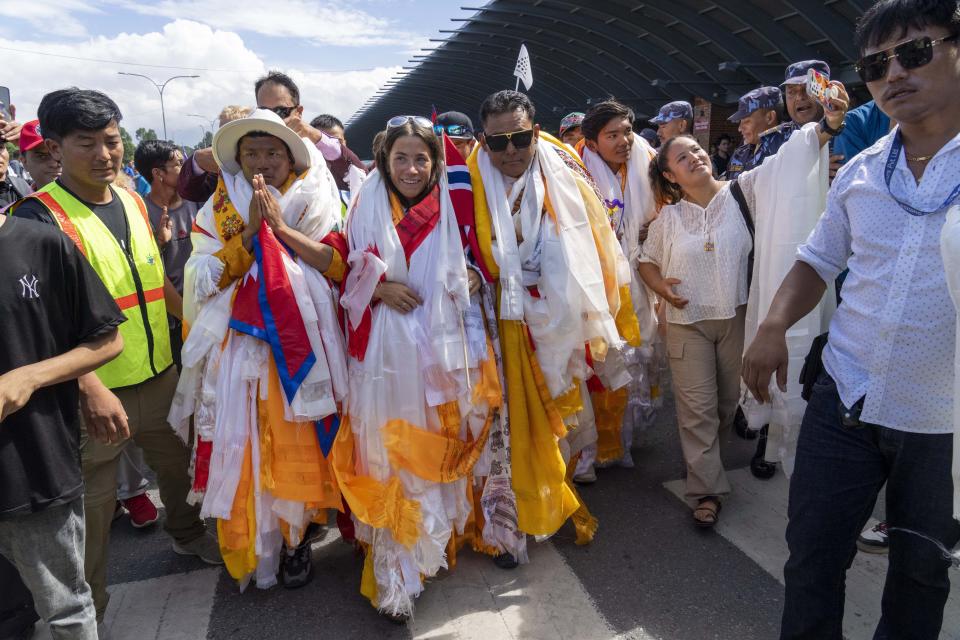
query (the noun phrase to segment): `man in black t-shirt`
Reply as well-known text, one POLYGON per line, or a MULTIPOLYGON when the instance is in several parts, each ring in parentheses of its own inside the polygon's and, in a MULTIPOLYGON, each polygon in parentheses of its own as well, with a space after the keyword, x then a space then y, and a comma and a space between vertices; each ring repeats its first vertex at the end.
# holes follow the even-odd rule
POLYGON ((70 239, 53 226, 0 216, 0 314, 5 320, 0 336, 0 553, 15 565, 33 596, 38 613, 48 622, 53 638, 97 639, 97 629, 91 591, 83 575, 84 530, 83 485, 80 458, 79 388, 76 379, 117 357, 124 345, 117 328, 126 319, 98 276, 70 239))
MULTIPOLYGON (((123 147, 120 132, 121 113, 115 102, 100 92, 72 88, 50 92, 41 100, 38 111, 42 133, 52 155, 62 163, 61 177, 13 207, 14 217, 38 220, 62 230, 85 254, 97 275, 129 319, 120 329, 125 348, 116 360, 79 379, 83 423, 89 433, 104 429, 116 444, 126 438, 117 432, 118 421, 129 425, 129 435, 143 451, 145 459, 155 473, 165 512, 164 528, 173 540, 173 550, 178 554, 196 556, 208 564, 223 564, 216 537, 207 534, 198 504, 190 504, 190 451, 170 427, 166 419, 178 380, 170 351, 168 313, 179 317, 181 298, 163 272, 156 243, 138 196, 110 187, 121 168, 123 147)), ((110 532, 117 494, 117 460, 123 450, 86 438, 81 445, 86 523, 85 576, 92 590, 98 619, 103 620, 109 600, 106 571, 110 532)))

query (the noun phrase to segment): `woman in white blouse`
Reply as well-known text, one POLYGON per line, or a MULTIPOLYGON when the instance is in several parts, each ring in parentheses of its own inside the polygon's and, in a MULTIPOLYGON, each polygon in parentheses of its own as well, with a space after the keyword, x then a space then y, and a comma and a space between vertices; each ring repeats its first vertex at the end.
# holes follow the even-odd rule
MULTIPOLYGON (((665 203, 658 218, 651 223, 638 268, 643 281, 666 302, 667 340, 682 449, 687 468, 685 496, 694 508, 693 516, 696 526, 712 527, 717 521, 722 499, 730 490, 719 454, 720 435, 732 425, 740 393, 740 370, 744 339, 744 324, 748 294, 748 260, 753 244, 744 216, 765 215, 758 207, 758 180, 780 180, 782 175, 772 157, 755 169, 742 174, 738 180, 749 212, 742 212, 728 182, 714 179, 710 157, 692 136, 684 135, 670 139, 660 148, 656 162, 651 164, 651 180, 658 203, 665 203)), ((782 148, 781 153, 795 153, 816 164, 820 148, 840 129, 847 106, 847 95, 839 83, 840 94, 826 114, 826 131, 823 124, 811 125, 794 145, 782 148)), ((769 198, 759 203, 767 208, 769 198)))

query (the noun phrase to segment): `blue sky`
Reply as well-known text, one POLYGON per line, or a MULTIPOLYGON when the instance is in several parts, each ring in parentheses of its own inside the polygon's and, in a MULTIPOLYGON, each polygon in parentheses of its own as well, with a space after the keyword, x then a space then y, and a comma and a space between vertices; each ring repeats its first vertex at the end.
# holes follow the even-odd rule
POLYGON ((201 139, 204 127, 226 104, 252 104, 252 81, 269 69, 287 70, 298 82, 308 116, 327 111, 345 119, 423 47, 430 47, 429 38, 443 37, 438 30, 458 28, 451 18, 469 16, 472 12, 460 10, 461 4, 480 5, 484 0, 465 3, 447 0, 341 0, 337 2, 294 0, 255 2, 244 0, 161 0, 150 2, 115 0, 88 2, 81 0, 0 0, 0 83, 9 87, 20 120, 31 119, 44 92, 71 85, 103 90, 116 99, 124 114, 124 126, 132 132, 141 125, 162 132, 158 93, 146 80, 118 75, 118 71, 141 73, 160 81, 177 74, 200 74, 200 78, 174 80, 164 93, 169 138, 190 145, 201 139))

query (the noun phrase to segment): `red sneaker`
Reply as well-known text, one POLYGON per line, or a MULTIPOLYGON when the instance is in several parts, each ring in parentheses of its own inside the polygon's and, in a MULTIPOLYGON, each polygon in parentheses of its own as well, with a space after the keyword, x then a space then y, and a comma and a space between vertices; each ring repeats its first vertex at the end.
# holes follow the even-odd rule
POLYGON ((131 525, 136 528, 143 528, 153 524, 158 520, 158 513, 156 508, 146 493, 121 501, 122 505, 126 508, 129 513, 131 525))

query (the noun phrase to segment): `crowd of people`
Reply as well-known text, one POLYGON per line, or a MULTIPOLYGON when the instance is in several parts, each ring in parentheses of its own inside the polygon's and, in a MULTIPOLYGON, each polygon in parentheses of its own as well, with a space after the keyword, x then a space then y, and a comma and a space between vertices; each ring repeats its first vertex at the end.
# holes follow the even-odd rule
POLYGON ((715 527, 730 489, 719 450, 731 429, 758 442, 750 471, 763 480, 781 469, 791 476, 782 639, 842 638, 845 572, 859 547, 890 552, 877 638, 937 638, 949 589, 949 550, 960 540, 960 467, 951 457, 960 419, 960 51, 960 5, 954 0, 879 0, 858 23, 856 69, 874 100, 854 108, 844 85, 833 79, 825 98, 808 95, 808 72, 831 75, 828 64, 812 59, 787 65, 783 83, 746 92, 731 118, 744 140, 735 150, 728 135, 706 150, 693 134, 693 108, 685 101, 669 102, 645 128, 628 106, 612 98, 565 116, 555 137, 539 127, 535 105, 523 92, 498 90, 478 105, 478 128, 466 113, 394 116, 374 140, 369 165, 348 148, 342 122, 328 113, 306 122, 298 86, 276 70, 255 82, 255 108, 226 106, 211 146, 186 155, 171 141, 142 140, 125 171, 120 107, 100 91, 67 87, 44 95, 35 122, 0 121, 0 137, 20 146, 16 168, 0 146, 0 270, 9 280, 0 292, 0 564, 9 623, 30 629, 38 614, 56 638, 96 638, 109 601, 106 576, 111 523, 126 510, 137 527, 159 519, 145 488, 156 482, 174 552, 224 567, 240 586, 301 588, 313 575, 310 545, 333 512, 342 538, 358 547, 358 589, 383 616, 402 624, 430 580, 470 549, 507 571, 529 562, 528 539, 544 540, 570 521, 580 545, 603 533, 576 486, 603 481, 601 467, 633 464, 631 449, 662 407, 663 376, 671 375, 692 526, 715 527), (864 530, 885 485, 887 521, 864 530))

